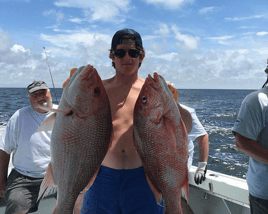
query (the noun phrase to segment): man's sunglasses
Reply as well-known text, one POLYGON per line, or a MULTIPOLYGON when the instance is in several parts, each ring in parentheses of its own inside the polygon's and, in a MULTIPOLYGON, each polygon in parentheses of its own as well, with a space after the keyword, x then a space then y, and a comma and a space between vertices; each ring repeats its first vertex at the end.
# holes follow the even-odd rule
MULTIPOLYGON (((128 55, 133 58, 137 58, 138 56, 142 54, 142 50, 138 51, 140 50, 133 49, 129 49, 128 51, 128 55)), ((115 55, 115 56, 119 58, 123 58, 126 54, 126 51, 123 49, 118 49, 114 51, 111 52, 115 55)))

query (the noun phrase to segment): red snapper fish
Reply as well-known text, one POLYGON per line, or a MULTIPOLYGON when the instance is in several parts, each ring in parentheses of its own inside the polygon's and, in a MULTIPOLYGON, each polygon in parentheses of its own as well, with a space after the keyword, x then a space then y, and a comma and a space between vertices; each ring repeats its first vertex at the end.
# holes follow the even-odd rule
POLYGON ((85 67, 80 67, 73 75, 70 79, 64 90, 58 109, 49 109, 45 106, 42 108, 55 112, 39 127, 38 131, 47 130, 52 130, 51 143, 51 162, 47 168, 45 177, 41 185, 39 196, 39 200, 52 190, 57 186, 57 202, 53 214, 72 214, 75 202, 79 194, 87 185, 93 183, 102 162, 109 148, 112 131, 112 121, 109 100, 101 79, 93 66, 88 65, 85 67))
POLYGON ((153 78, 149 75, 146 79, 135 105, 134 112, 134 134, 135 146, 142 162, 148 183, 159 205, 163 196, 165 214, 182 214, 181 205, 181 190, 183 189, 188 199, 188 172, 187 165, 188 155, 187 132, 179 111, 177 104, 174 99, 171 92, 168 87, 164 78, 155 73, 153 78))

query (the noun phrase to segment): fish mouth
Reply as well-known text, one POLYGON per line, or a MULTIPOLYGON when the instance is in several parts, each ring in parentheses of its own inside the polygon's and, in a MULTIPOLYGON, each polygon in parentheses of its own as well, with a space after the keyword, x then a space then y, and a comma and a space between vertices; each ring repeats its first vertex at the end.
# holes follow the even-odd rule
POLYGON ((92 99, 101 93, 97 91, 102 91, 103 89, 101 78, 100 78, 96 69, 91 65, 87 65, 79 68, 77 70, 72 77, 70 84, 65 88, 64 97, 70 108, 80 116, 83 117, 89 114, 88 111, 90 111, 91 107, 87 103, 92 99))
POLYGON ((92 66, 91 65, 87 65, 81 72, 82 78, 82 80, 84 80, 88 82, 88 80, 92 79, 92 76, 97 73, 96 69, 92 66))
POLYGON ((97 73, 96 69, 91 65, 85 65, 87 66, 82 66, 78 68, 74 74, 72 76, 68 83, 69 86, 71 86, 73 82, 76 78, 80 76, 80 79, 81 77, 83 81, 85 81, 89 82, 88 80, 92 79, 92 76, 96 73, 97 73))

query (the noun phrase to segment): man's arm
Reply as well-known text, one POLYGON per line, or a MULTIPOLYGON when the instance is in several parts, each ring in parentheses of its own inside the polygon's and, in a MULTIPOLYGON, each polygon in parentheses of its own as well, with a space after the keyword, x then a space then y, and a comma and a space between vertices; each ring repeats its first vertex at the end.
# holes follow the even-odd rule
POLYGON ((5 152, 4 151, 0 149, 0 161, 1 159, 0 164, 0 197, 4 198, 4 196, 6 184, 8 169, 9 162, 10 158, 10 155, 5 152))
POLYGON ((197 140, 199 152, 199 162, 207 162, 209 153, 209 135, 207 134, 200 136, 197 138, 197 140))
POLYGON ((191 115, 189 111, 181 107, 179 103, 176 104, 178 105, 181 116, 186 128, 188 133, 190 133, 192 129, 192 119, 191 115))
POLYGON ((258 142, 243 136, 242 134, 236 133, 236 147, 248 156, 249 156, 255 160, 256 160, 263 163, 268 165, 268 149, 264 147, 259 143, 258 142))

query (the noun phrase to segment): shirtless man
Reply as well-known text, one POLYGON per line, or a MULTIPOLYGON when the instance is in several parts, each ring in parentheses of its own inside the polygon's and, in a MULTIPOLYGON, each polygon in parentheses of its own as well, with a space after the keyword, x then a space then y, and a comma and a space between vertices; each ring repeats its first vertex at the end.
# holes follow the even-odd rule
MULTIPOLYGON (((135 104, 145 80, 138 76, 138 70, 145 56, 145 52, 142 45, 142 40, 139 33, 131 29, 125 29, 117 31, 113 38, 110 53, 110 57, 116 73, 114 77, 103 81, 105 87, 110 101, 112 116, 114 133, 111 146, 103 162, 97 177, 90 189, 85 194, 81 211, 82 214, 89 213, 155 213, 163 213, 163 207, 157 204, 150 188, 146 180, 141 161, 134 147, 133 130, 133 113, 135 104)), ((191 127, 191 117, 188 111, 182 113, 186 122, 186 127, 191 127)))

